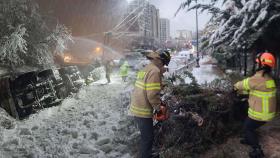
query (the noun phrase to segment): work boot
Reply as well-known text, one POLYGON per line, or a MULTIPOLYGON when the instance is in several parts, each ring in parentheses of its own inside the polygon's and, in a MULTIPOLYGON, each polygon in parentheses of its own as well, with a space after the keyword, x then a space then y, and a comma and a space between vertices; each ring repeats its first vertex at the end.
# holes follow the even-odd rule
POLYGON ((264 158, 264 154, 261 148, 255 148, 250 152, 249 153, 249 157, 252 158, 264 158))
POLYGON ((246 139, 244 138, 240 140, 240 143, 246 145, 250 145, 249 141, 246 139))

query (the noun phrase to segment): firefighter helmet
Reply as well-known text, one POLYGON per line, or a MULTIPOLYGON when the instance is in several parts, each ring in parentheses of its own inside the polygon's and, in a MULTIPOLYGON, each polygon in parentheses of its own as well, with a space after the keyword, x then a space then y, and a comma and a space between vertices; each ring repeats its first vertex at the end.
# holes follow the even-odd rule
POLYGON ((169 63, 171 58, 170 53, 168 50, 160 50, 158 51, 159 53, 160 58, 164 65, 168 66, 169 63))
POLYGON ((256 62, 260 64, 261 66, 265 66, 266 65, 272 68, 276 67, 275 66, 275 62, 276 64, 275 58, 272 53, 266 52, 265 52, 261 54, 257 57, 256 62))
POLYGON ((151 50, 146 51, 147 55, 145 56, 149 59, 156 59, 156 58, 160 59, 160 57, 158 53, 151 50))

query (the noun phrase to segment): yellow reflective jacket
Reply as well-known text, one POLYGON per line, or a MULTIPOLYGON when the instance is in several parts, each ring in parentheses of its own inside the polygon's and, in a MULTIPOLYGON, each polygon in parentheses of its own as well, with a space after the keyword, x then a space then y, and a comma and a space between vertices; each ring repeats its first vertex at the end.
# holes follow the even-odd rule
POLYGON ((128 76, 129 66, 127 62, 123 62, 125 63, 121 65, 120 70, 120 76, 123 77, 128 76))
POLYGON ((260 121, 269 121, 273 119, 276 115, 276 88, 275 81, 270 77, 266 75, 262 76, 263 71, 258 71, 254 76, 247 78, 242 81, 238 82, 234 85, 235 89, 237 89, 239 93, 248 94, 250 94, 249 95, 248 104, 249 102, 248 116, 252 119, 260 121))
POLYGON ((153 114, 153 108, 160 105, 161 101, 160 99, 161 81, 161 77, 162 75, 160 70, 155 64, 151 63, 148 65, 142 70, 137 73, 137 79, 135 84, 135 88, 131 98, 131 103, 129 111, 133 116, 145 118, 152 118, 153 114))

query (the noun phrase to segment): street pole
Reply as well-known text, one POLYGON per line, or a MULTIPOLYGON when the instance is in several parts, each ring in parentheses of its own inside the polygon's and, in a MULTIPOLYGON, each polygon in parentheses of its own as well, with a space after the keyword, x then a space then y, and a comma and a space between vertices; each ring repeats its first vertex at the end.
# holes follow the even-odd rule
MULTIPOLYGON (((197 63, 197 66, 195 67, 200 67, 199 62, 199 47, 198 34, 199 36, 198 29, 198 11, 196 7, 196 38, 197 42, 196 40, 197 50, 197 61, 196 59, 197 63)), ((197 4, 197 0, 196 1, 196 6, 197 4)))

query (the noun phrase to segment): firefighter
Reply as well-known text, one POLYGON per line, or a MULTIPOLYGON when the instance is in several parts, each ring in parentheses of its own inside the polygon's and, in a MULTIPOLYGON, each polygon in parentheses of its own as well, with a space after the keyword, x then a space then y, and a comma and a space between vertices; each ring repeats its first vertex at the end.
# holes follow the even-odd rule
POLYGON ((164 66, 169 64, 170 60, 170 55, 168 51, 162 51, 158 52, 151 52, 147 55, 147 59, 150 60, 150 63, 137 73, 137 80, 135 84, 135 88, 131 99, 131 103, 129 111, 132 116, 134 116, 136 124, 140 130, 141 135, 140 146, 140 158, 148 158, 152 157, 152 148, 154 136, 153 131, 153 115, 161 112, 161 106, 160 94, 162 81, 161 80, 162 74, 162 70, 164 66))
POLYGON ((275 57, 270 53, 266 52, 259 55, 256 60, 258 67, 256 73, 251 77, 245 79, 236 83, 234 86, 238 93, 249 94, 248 104, 249 102, 248 116, 246 120, 245 120, 243 132, 244 136, 239 142, 243 144, 249 145, 253 148, 249 153, 250 158, 260 158, 264 157, 264 154, 259 143, 258 138, 256 133, 256 129, 263 125, 267 122, 272 120, 276 115, 276 86, 274 81, 271 75, 272 68, 276 67, 275 66, 275 57))
POLYGON ((129 66, 127 61, 124 61, 120 68, 120 75, 122 78, 123 82, 126 82, 127 76, 128 76, 129 66))

